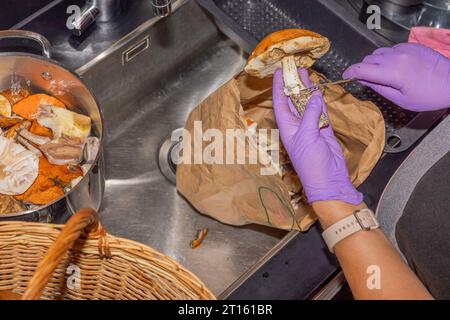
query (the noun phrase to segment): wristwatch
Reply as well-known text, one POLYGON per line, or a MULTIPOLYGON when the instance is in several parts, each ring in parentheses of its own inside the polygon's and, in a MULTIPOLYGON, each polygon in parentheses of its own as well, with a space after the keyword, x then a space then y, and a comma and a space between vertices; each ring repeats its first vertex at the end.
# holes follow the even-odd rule
POLYGON ((337 243, 346 238, 357 232, 362 231, 368 231, 376 229, 380 227, 380 225, 377 220, 373 212, 369 209, 362 209, 356 211, 351 215, 339 221, 328 228, 322 233, 322 235, 330 251, 334 254, 334 248, 337 243))

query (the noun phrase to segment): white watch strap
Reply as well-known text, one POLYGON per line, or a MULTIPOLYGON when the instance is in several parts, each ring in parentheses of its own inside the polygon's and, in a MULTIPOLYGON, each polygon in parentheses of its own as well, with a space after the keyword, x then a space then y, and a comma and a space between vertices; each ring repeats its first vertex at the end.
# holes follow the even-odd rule
POLYGON ((322 235, 330 251, 334 254, 334 248, 337 243, 353 234, 362 230, 368 231, 376 229, 380 227, 380 226, 373 212, 369 209, 363 209, 357 211, 353 214, 339 221, 328 228, 322 233, 322 235))

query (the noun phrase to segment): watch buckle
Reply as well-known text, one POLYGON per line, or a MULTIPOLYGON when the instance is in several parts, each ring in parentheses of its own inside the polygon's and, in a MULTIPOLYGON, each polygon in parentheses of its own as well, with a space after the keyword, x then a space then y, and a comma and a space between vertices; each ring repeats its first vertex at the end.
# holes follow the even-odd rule
POLYGON ((379 227, 379 225, 376 219, 370 211, 365 211, 366 213, 368 212, 371 219, 370 223, 366 225, 364 219, 359 215, 363 213, 362 210, 358 210, 354 212, 354 216, 360 226, 362 230, 367 231, 369 231, 379 227))

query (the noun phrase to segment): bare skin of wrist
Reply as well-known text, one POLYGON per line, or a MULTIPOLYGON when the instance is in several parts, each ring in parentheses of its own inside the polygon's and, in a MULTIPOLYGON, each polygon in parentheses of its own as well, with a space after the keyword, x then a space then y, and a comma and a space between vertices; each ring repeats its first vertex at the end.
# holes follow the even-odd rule
POLYGON ((357 210, 367 208, 366 204, 363 202, 359 205, 355 205, 351 204, 341 201, 319 201, 312 204, 313 208, 315 212, 318 217, 323 229, 326 229, 330 226, 346 217, 351 215, 357 210))
MULTIPOLYGON (((369 231, 359 231, 337 243, 334 250, 353 294, 356 299, 432 299, 431 295, 394 248, 384 234, 381 229, 369 231), (372 280, 374 275, 369 272, 374 266, 379 272, 379 285, 372 286, 368 285, 372 280)), ((353 214, 356 210, 366 208, 366 204, 354 205, 339 201, 321 201, 313 203, 313 207, 324 230, 344 218, 353 214)))

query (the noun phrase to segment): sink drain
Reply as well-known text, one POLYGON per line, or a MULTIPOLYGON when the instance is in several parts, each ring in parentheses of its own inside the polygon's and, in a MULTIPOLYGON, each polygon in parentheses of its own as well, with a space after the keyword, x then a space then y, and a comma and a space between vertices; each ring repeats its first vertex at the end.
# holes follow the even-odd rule
POLYGON ((159 150, 158 157, 158 164, 161 172, 171 183, 176 184, 176 169, 178 161, 181 138, 177 141, 173 141, 172 138, 176 136, 181 137, 182 135, 183 128, 180 128, 173 131, 163 142, 159 150))

